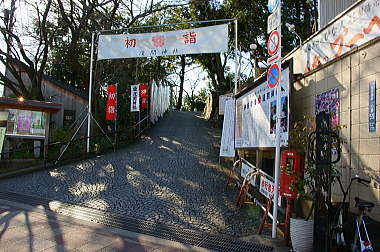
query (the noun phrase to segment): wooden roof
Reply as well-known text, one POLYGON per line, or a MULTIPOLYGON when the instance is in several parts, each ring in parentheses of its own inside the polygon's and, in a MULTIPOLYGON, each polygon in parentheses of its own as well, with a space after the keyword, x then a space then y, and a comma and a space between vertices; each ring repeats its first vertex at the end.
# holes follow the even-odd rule
POLYGON ((0 109, 15 109, 26 110, 39 111, 53 113, 58 112, 61 108, 61 104, 58 104, 50 102, 45 102, 33 100, 27 100, 21 101, 18 99, 6 97, 0 97, 0 109))

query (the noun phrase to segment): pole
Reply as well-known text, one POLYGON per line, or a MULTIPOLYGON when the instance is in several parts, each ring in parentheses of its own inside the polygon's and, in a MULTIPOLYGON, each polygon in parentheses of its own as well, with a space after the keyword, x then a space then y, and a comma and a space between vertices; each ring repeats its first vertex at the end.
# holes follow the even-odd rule
POLYGON ((280 157, 281 153, 280 146, 280 125, 281 103, 281 82, 282 84, 281 77, 281 0, 278 4, 279 12, 280 26, 278 27, 279 37, 280 39, 278 52, 280 60, 279 61, 279 81, 276 87, 277 94, 276 99, 276 132, 275 147, 276 145, 275 154, 275 176, 274 181, 275 179, 274 192, 273 212, 272 233, 272 238, 277 238, 277 229, 278 207, 279 186, 280 168, 280 157))
POLYGON ((87 118, 88 116, 87 129, 87 152, 90 152, 90 140, 91 122, 91 112, 92 94, 92 90, 93 72, 93 60, 94 54, 93 56, 94 50, 94 44, 95 36, 95 32, 92 33, 91 53, 90 72, 89 88, 88 107, 88 113, 87 118))
POLYGON ((118 92, 117 88, 118 86, 116 83, 116 103, 115 114, 116 114, 114 122, 114 146, 116 147, 117 131, 117 126, 118 110, 118 92))
POLYGON ((234 95, 236 95, 238 91, 237 83, 238 81, 238 55, 237 57, 238 51, 238 31, 237 33, 238 26, 237 19, 234 20, 235 30, 235 80, 234 91, 234 95))

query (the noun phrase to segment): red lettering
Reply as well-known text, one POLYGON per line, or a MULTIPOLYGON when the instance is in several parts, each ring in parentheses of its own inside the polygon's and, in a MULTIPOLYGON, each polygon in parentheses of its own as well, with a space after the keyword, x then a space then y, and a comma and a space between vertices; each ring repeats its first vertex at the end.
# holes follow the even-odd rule
POLYGON ((187 33, 183 35, 182 35, 185 39, 184 38, 184 43, 187 44, 195 44, 196 42, 196 33, 194 32, 189 32, 191 33, 187 33))
POLYGON ((136 39, 127 39, 129 38, 125 39, 125 44, 126 48, 132 47, 136 47, 136 39))

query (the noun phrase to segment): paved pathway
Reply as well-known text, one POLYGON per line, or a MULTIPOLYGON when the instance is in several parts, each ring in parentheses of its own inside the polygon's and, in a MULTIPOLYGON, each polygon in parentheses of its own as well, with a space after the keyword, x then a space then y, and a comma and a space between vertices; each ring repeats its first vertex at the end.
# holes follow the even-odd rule
POLYGON ((226 175, 217 167, 218 149, 212 146, 210 135, 218 133, 208 127, 208 122, 200 118, 198 114, 190 112, 177 112, 170 113, 144 136, 142 141, 112 153, 48 171, 41 171, 30 174, 4 180, 0 180, 0 191, 8 191, 83 205, 118 214, 166 223, 175 224, 185 228, 239 236, 252 235, 258 227, 258 217, 250 215, 244 210, 237 210, 234 204, 237 191, 224 192, 224 186, 226 175))
POLYGON ((0 251, 7 252, 41 252, 62 252, 67 251, 86 252, 90 251, 109 252, 125 251, 142 252, 178 252, 193 251, 206 252, 211 250, 162 239, 146 235, 104 226, 96 223, 84 221, 65 216, 55 214, 55 213, 43 208, 30 206, 22 204, 0 200, 0 251))

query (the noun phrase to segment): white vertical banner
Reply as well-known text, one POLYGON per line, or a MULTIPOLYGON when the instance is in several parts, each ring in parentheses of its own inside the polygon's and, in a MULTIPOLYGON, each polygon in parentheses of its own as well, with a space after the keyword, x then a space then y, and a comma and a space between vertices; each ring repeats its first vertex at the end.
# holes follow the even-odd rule
POLYGON ((131 112, 138 112, 140 109, 140 105, 139 101, 140 97, 139 90, 139 84, 135 85, 131 85, 131 112))
POLYGON ((154 124, 155 122, 154 114, 155 104, 155 82, 153 79, 151 82, 150 92, 151 90, 150 99, 150 122, 154 124))
POLYGON ((225 101, 224 113, 224 117, 222 133, 221 143, 220 150, 220 154, 218 154, 222 157, 235 157, 234 135, 235 115, 235 100, 233 99, 229 99, 225 101))

